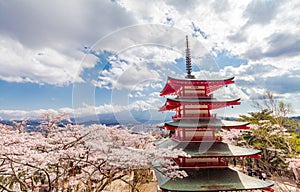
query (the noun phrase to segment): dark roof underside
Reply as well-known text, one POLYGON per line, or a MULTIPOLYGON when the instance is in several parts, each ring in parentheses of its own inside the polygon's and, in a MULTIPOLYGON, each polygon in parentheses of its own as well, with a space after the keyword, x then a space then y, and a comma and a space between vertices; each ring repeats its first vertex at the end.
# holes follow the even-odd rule
POLYGON ((159 183, 160 188, 166 190, 174 191, 205 192, 203 191, 209 192, 218 191, 243 190, 260 189, 269 187, 274 186, 272 182, 260 180, 253 177, 248 176, 233 169, 229 168, 222 168, 200 169, 186 169, 188 177, 181 179, 179 178, 175 179, 171 179, 165 176, 160 172, 158 167, 155 167, 155 173, 159 183))
POLYGON ((206 128, 210 127, 215 128, 232 128, 236 127, 245 126, 249 124, 248 122, 229 121, 225 120, 215 119, 197 119, 195 120, 182 120, 178 121, 166 122, 165 125, 176 127, 185 128, 192 128, 190 127, 199 128, 206 128))
POLYGON ((183 149, 185 152, 193 157, 238 157, 255 155, 260 153, 262 151, 249 148, 244 148, 236 146, 221 142, 193 142, 189 143, 185 142, 181 142, 174 139, 165 139, 156 143, 157 148, 167 148, 171 147, 173 149, 183 149))
POLYGON ((222 81, 227 81, 235 79, 233 78, 235 77, 231 77, 221 78, 223 77, 218 78, 214 78, 198 79, 190 79, 180 78, 176 78, 168 76, 168 80, 186 81, 189 82, 207 82, 222 81))
POLYGON ((240 99, 241 98, 233 99, 224 99, 208 98, 167 98, 167 101, 181 102, 196 103, 219 103, 230 102, 239 101, 240 99))

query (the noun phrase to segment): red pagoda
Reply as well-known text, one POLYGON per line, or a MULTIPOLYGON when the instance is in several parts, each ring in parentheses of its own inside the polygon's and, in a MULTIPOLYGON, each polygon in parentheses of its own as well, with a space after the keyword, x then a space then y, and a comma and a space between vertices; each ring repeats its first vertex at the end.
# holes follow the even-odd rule
POLYGON ((243 122, 229 121, 218 119, 216 115, 211 113, 212 110, 240 104, 239 99, 217 99, 213 97, 213 92, 221 87, 234 83, 234 78, 216 79, 197 79, 192 74, 192 70, 188 37, 186 37, 186 66, 187 74, 184 79, 178 79, 169 77, 165 86, 161 92, 160 96, 170 95, 163 106, 158 111, 174 111, 177 113, 172 117, 173 121, 163 123, 157 127, 171 131, 170 137, 157 142, 156 146, 159 148, 165 148, 170 147, 174 149, 183 149, 190 157, 179 157, 174 160, 181 170, 185 170, 189 177, 173 179, 166 177, 160 170, 160 166, 153 163, 161 192, 175 192, 184 191, 189 192, 196 191, 200 192, 223 191, 240 191, 260 189, 266 191, 274 191, 271 187, 273 183, 255 178, 244 174, 230 167, 228 163, 230 158, 260 158, 259 150, 238 147, 222 142, 222 137, 216 133, 221 129, 249 129, 248 123, 243 122))

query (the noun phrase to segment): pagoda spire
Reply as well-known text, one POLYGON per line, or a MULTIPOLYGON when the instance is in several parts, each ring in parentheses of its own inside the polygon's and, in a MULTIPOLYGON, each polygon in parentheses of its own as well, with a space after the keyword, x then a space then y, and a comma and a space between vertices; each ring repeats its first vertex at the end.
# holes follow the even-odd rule
POLYGON ((195 76, 191 74, 192 70, 191 59, 189 46, 188 41, 188 35, 186 35, 186 68, 187 74, 185 78, 188 79, 195 79, 195 76))

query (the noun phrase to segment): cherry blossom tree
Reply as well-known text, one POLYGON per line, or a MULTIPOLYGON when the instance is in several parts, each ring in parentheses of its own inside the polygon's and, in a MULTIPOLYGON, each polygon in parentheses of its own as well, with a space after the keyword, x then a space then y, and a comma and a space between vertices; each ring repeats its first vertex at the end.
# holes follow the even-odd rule
POLYGON ((287 164, 288 162, 289 164, 288 168, 292 170, 294 174, 295 179, 298 185, 300 185, 300 158, 288 158, 287 160, 287 164))
POLYGON ((222 140, 223 142, 233 145, 238 145, 238 144, 241 140, 241 136, 243 135, 244 131, 239 130, 235 129, 228 130, 222 129, 219 132, 220 136, 221 134, 222 140))
POLYGON ((75 127, 67 129, 61 128, 53 130, 47 137, 41 132, 19 132, 19 130, 13 129, 8 129, 4 126, 1 126, 0 135, 2 139, 0 143, 1 148, 0 153, 2 175, 1 187, 7 190, 32 191, 36 188, 46 184, 47 189, 51 190, 58 186, 60 179, 65 179, 69 176, 67 172, 69 168, 69 159, 78 157, 85 153, 85 146, 79 141, 83 138, 76 131, 75 127))
POLYGON ((68 117, 64 114, 44 114, 42 123, 39 125, 40 131, 25 132, 20 129, 4 125, 0 125, 0 135, 1 139, 0 144, 0 187, 5 191, 36 191, 42 188, 49 191, 66 190, 68 189, 86 191, 100 191, 104 189, 115 180, 122 180, 129 183, 125 178, 131 171, 151 168, 153 160, 158 160, 162 162, 163 169, 165 174, 170 177, 182 177, 186 176, 185 172, 181 171, 169 161, 172 157, 185 156, 184 152, 180 150, 162 149, 156 149, 153 143, 153 137, 149 134, 132 134, 128 130, 117 127, 109 127, 102 125, 93 125, 87 126, 71 125, 68 117))
MULTIPOLYGON (((82 135, 85 135, 84 139, 90 153, 94 157, 98 157, 94 163, 101 162, 102 168, 101 170, 96 170, 91 167, 86 167, 85 172, 90 177, 96 177, 97 175, 101 175, 101 178, 96 178, 99 180, 113 180, 121 178, 130 172, 135 170, 146 169, 151 169, 153 160, 157 160, 161 161, 161 165, 166 167, 164 173, 165 175, 172 178, 177 177, 182 177, 186 176, 186 172, 178 170, 178 168, 174 163, 170 163, 170 159, 180 156, 187 156, 182 150, 160 149, 155 148, 152 135, 146 134, 133 134, 124 128, 120 129, 118 126, 110 127, 99 125, 92 125, 88 127, 83 127, 80 131, 82 135), (96 174, 99 172, 103 172, 103 170, 107 171, 115 177, 106 178, 104 174, 96 174)), ((97 189, 102 189, 106 185, 101 185, 97 189)))

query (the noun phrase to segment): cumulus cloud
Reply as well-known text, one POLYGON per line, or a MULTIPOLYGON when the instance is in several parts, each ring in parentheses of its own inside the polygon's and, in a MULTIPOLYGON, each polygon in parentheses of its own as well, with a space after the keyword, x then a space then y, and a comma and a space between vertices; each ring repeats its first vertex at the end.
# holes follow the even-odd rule
MULTIPOLYGON (((29 110, 31 111, 23 110, 0 110, 0 117, 4 119, 13 120, 26 119, 39 118, 42 114, 49 113, 57 113, 59 112, 57 110, 51 109, 41 109, 37 110, 29 110)), ((64 109, 59 111, 60 112, 69 112, 72 110, 66 110, 66 108, 64 109)))
MULTIPOLYGON (((221 77, 236 76, 237 87, 244 88, 239 91, 235 88, 231 90, 236 92, 244 98, 252 98, 268 89, 282 95, 299 94, 300 90, 296 88, 299 81, 300 61, 300 46, 299 30, 300 19, 299 15, 300 7, 298 1, 273 1, 257 0, 235 1, 222 0, 202 1, 157 1, 122 0, 102 2, 94 0, 88 1, 48 1, 38 2, 33 0, 23 1, 16 1, 0 1, 0 79, 11 82, 30 82, 42 84, 64 85, 76 81, 82 81, 87 79, 77 77, 77 71, 83 71, 83 67, 91 69, 100 58, 94 57, 89 57, 91 63, 81 63, 84 45, 90 47, 101 37, 108 35, 101 40, 102 46, 108 49, 99 51, 111 51, 117 56, 109 58, 110 67, 95 71, 95 79, 92 79, 95 86, 108 89, 128 89, 125 95, 131 98, 143 98, 153 92, 157 92, 161 87, 167 76, 183 77, 184 71, 179 60, 183 61, 184 41, 184 34, 193 34, 193 39, 199 41, 209 52, 217 57, 223 52, 228 53, 228 57, 237 57, 246 62, 225 65, 223 69, 212 70, 212 62, 199 58, 207 54, 204 48, 195 45, 192 49, 192 56, 197 58, 192 59, 194 68, 202 70, 195 74, 199 77, 221 77), (159 31, 146 28, 137 31, 129 28, 125 33, 110 33, 127 25, 152 23, 168 25, 181 32, 168 35, 161 35, 172 31, 159 31), (149 43, 160 45, 168 41, 171 47, 165 48, 150 46, 137 46, 149 43), (154 42, 150 40, 154 33, 157 37, 154 42), (133 34, 134 38, 125 38, 133 34)), ((112 108, 105 106, 108 111, 112 108)))
POLYGON ((108 60, 111 66, 110 68, 99 72, 99 76, 97 81, 94 81, 94 85, 101 88, 114 89, 120 89, 124 88, 132 90, 139 90, 141 91, 148 87, 149 88, 156 88, 161 87, 160 82, 165 78, 166 74, 171 72, 173 70, 178 70, 179 66, 176 67, 177 61, 175 60, 183 57, 182 53, 179 53, 166 48, 154 45, 150 46, 147 45, 143 46, 138 46, 134 48, 129 49, 118 54, 119 55, 110 56, 108 60))
POLYGON ((124 9, 121 8, 114 3, 108 1, 104 2, 93 0, 87 2, 82 0, 74 2, 69 0, 65 1, 54 0, 49 0, 41 2, 37 2, 33 0, 25 1, 18 0, 16 1, 1 1, 0 16, 1 32, 16 38, 24 45, 29 47, 60 46, 68 49, 72 48, 67 46, 73 45, 77 46, 83 43, 92 44, 102 36, 112 31, 131 24, 133 21, 130 15, 126 13, 124 9))
MULTIPOLYGON (((74 70, 70 70, 71 66, 77 69, 79 64, 63 65, 55 59, 59 57, 64 58, 70 63, 79 62, 82 55, 81 50, 84 44, 91 45, 100 37, 121 27, 136 23, 161 23, 177 27, 189 33, 193 33, 195 26, 208 36, 208 40, 204 40, 202 36, 195 37, 207 46, 208 50, 215 49, 227 50, 235 55, 239 55, 251 60, 260 60, 265 56, 271 57, 296 55, 299 51, 296 25, 300 22, 297 16, 297 2, 265 1, 259 0, 230 2, 226 0, 205 2, 201 1, 190 1, 186 2, 170 1, 163 2, 159 1, 147 2, 121 0, 114 2, 105 2, 91 1, 87 2, 79 1, 74 2, 68 1, 50 1, 38 2, 31 0, 26 2, 20 1, 2 1, 0 8, 0 32, 2 41, 10 41, 11 46, 1 46, 7 50, 2 50, 2 56, 8 52, 14 52, 15 47, 21 46, 29 52, 7 58, 0 63, 5 68, 9 63, 12 67, 15 59, 21 60, 23 56, 35 59, 36 55, 42 56, 47 54, 44 50, 52 50, 57 56, 50 55, 47 60, 37 57, 41 66, 45 68, 49 66, 59 66, 64 73, 53 74, 49 73, 49 79, 31 75, 41 72, 33 67, 32 72, 19 72, 15 74, 0 73, 1 79, 15 81, 49 82, 53 84, 57 76, 64 77, 57 83, 73 81, 69 74, 75 75, 74 70), (289 29, 293 28, 292 34, 282 33, 283 27, 289 29), (233 43, 232 39, 240 39, 233 43), (51 74, 55 77, 50 79, 51 74), (289 10, 292 5, 293 9, 289 10)), ((11 71, 21 66, 17 64, 15 68, 11 67, 11 71)), ((31 62, 24 60, 24 66, 31 62)))
POLYGON ((249 19, 248 20, 247 24, 256 24, 256 23, 264 25, 269 23, 272 19, 274 19, 278 12, 279 8, 281 4, 281 1, 277 0, 253 0, 253 1, 249 3, 245 11, 244 12, 244 16, 249 19))
POLYGON ((6 38, 0 35, 0 40, 1 44, 0 51, 0 79, 10 82, 29 82, 43 84, 49 84, 62 85, 67 84, 74 81, 75 76, 80 65, 80 62, 74 58, 70 56, 62 54, 55 49, 49 48, 32 49, 25 47, 19 42, 10 38, 6 37, 6 38))
POLYGON ((1 58, 0 63, 1 68, 0 77, 2 80, 18 82, 28 82, 58 84, 66 84, 74 81, 77 71, 83 56, 82 49, 85 44, 90 45, 94 44, 98 39, 111 32, 125 26, 132 24, 134 20, 126 11, 113 2, 100 2, 95 0, 87 1, 68 1, 49 0, 41 2, 32 0, 26 1, 0 1, 0 39, 1 43, 0 54, 1 58), (4 71, 3 69, 9 69, 4 71))
POLYGON ((300 38, 299 34, 283 33, 274 33, 268 38, 268 42, 269 46, 264 55, 264 56, 271 57, 291 56, 296 56, 300 54, 300 38))
POLYGON ((299 75, 295 76, 291 76, 284 74, 286 75, 277 76, 266 79, 265 83, 266 87, 268 90, 272 90, 277 93, 279 94, 283 94, 287 93, 291 94, 296 93, 300 93, 300 89, 299 85, 300 79, 299 75))
POLYGON ((266 90, 273 92, 279 95, 284 95, 287 93, 292 93, 296 94, 300 93, 300 88, 296 85, 300 83, 299 69, 294 71, 282 70, 274 65, 269 64, 255 63, 250 63, 247 65, 243 65, 239 68, 235 68, 230 66, 224 68, 221 72, 223 75, 227 75, 231 74, 235 76, 236 83, 239 87, 243 88, 245 93, 251 98, 255 98, 265 93, 266 90))

